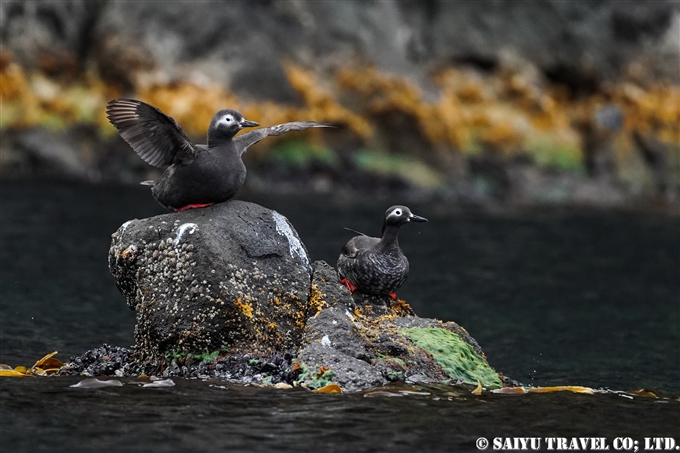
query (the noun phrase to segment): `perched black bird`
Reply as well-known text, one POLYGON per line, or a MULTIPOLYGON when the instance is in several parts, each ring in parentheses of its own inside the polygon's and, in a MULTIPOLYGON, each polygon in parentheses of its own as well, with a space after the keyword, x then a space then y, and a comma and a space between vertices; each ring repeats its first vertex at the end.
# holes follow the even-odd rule
POLYGON ((405 282, 409 271, 409 264, 398 243, 398 234, 400 226, 409 222, 428 222, 425 218, 412 214, 409 208, 404 206, 393 206, 386 210, 381 238, 370 237, 361 233, 346 243, 338 260, 337 265, 341 283, 345 284, 351 292, 358 290, 364 293, 375 295, 389 295, 396 299, 395 291, 405 282))
POLYGON ((331 127, 327 124, 307 121, 286 123, 262 128, 234 137, 242 128, 260 126, 255 122, 245 120, 239 111, 227 109, 218 111, 211 121, 207 136, 207 145, 194 145, 174 120, 155 107, 140 101, 131 99, 114 99, 107 103, 107 117, 116 128, 121 136, 144 161, 153 166, 167 168, 158 181, 146 181, 141 184, 151 185, 154 198, 163 206, 179 211, 206 206, 232 199, 241 188, 246 178, 246 169, 241 157, 248 147, 271 135, 280 135, 289 131, 297 131, 314 127, 331 127))

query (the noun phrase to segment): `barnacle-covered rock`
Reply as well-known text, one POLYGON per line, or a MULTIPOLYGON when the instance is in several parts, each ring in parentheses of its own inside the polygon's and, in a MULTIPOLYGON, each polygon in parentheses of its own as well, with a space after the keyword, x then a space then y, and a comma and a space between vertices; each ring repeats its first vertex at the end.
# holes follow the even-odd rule
MULTIPOLYGON (((346 392, 379 387, 395 380, 415 384, 436 383, 480 384, 490 389, 503 386, 502 377, 488 364, 479 344, 457 323, 417 317, 404 301, 349 292, 338 280, 336 270, 323 261, 310 263, 305 247, 286 218, 278 213, 254 204, 240 201, 230 201, 210 207, 126 222, 114 235, 109 255, 109 267, 130 308, 137 312, 134 353, 118 366, 121 375, 145 373, 169 376, 222 378, 250 384, 302 386, 315 390, 333 383, 346 392)), ((89 361, 85 364, 89 373, 114 369, 94 366, 89 361)), ((77 363, 68 369, 79 373, 84 367, 77 363)))
POLYGON ((252 203, 232 200, 209 207, 126 222, 113 234, 109 257, 109 267, 130 308, 136 311, 135 348, 137 360, 158 364, 167 354, 198 353, 225 350, 235 353, 245 350, 263 354, 289 349, 298 344, 306 320, 311 276, 311 268, 306 249, 291 224, 281 214, 252 203))

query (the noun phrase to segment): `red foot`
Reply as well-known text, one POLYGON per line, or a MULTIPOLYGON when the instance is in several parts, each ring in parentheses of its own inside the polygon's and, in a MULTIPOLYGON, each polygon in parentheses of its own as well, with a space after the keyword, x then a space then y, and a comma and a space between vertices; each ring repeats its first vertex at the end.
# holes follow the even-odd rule
POLYGON ((392 292, 388 294, 391 298, 395 300, 395 301, 398 300, 397 296, 395 292, 392 292))
POLYGON ((184 211, 190 209, 201 208, 213 205, 215 203, 197 203, 195 204, 190 204, 183 207, 174 209, 175 212, 179 212, 184 211))
POLYGON ((340 283, 345 285, 349 290, 352 293, 356 291, 357 287, 348 280, 346 278, 342 278, 340 281, 340 283))

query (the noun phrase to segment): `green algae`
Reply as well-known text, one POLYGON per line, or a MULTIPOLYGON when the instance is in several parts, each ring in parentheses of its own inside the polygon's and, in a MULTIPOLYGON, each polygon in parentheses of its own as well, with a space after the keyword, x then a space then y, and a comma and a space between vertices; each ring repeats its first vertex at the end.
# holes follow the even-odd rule
POLYGON ((475 352, 471 346, 463 341, 456 333, 440 328, 403 328, 399 331, 409 337, 413 344, 431 354, 436 363, 440 365, 452 379, 461 380, 465 383, 475 385, 480 382, 482 386, 489 389, 502 388, 502 382, 499 376, 480 355, 475 352))
POLYGON ((299 363, 301 373, 295 381, 295 385, 303 385, 308 388, 313 390, 321 388, 334 382, 332 379, 335 374, 333 370, 323 367, 319 367, 316 369, 312 369, 303 363, 299 363))
POLYGON ((180 351, 166 351, 164 355, 166 363, 166 366, 172 363, 173 361, 179 364, 207 362, 214 362, 218 358, 221 353, 227 353, 229 350, 216 350, 211 352, 204 351, 203 353, 197 354, 188 353, 180 351))

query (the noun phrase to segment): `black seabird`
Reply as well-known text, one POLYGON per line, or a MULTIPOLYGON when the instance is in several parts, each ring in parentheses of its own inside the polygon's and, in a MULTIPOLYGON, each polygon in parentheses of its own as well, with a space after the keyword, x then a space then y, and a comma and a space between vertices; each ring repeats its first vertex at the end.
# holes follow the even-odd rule
POLYGON ((428 222, 425 218, 412 214, 408 207, 396 205, 389 208, 385 214, 381 238, 370 237, 361 233, 346 243, 338 260, 337 265, 340 282, 346 285, 351 292, 358 290, 364 293, 375 295, 389 295, 396 300, 395 291, 405 282, 409 271, 409 264, 398 243, 398 234, 400 226, 410 222, 428 222))
POLYGON ((143 102, 131 99, 114 99, 107 103, 107 117, 122 137, 142 159, 150 165, 167 169, 157 181, 146 181, 141 184, 151 185, 154 198, 162 205, 176 211, 207 206, 231 199, 241 189, 246 177, 246 169, 241 157, 248 147, 271 135, 280 135, 289 131, 297 131, 315 127, 330 127, 328 124, 306 121, 286 123, 262 128, 234 137, 242 128, 260 126, 256 122, 245 120, 239 111, 227 109, 218 111, 211 121, 207 136, 207 145, 197 145, 192 143, 173 118, 166 115, 157 108, 143 102))

